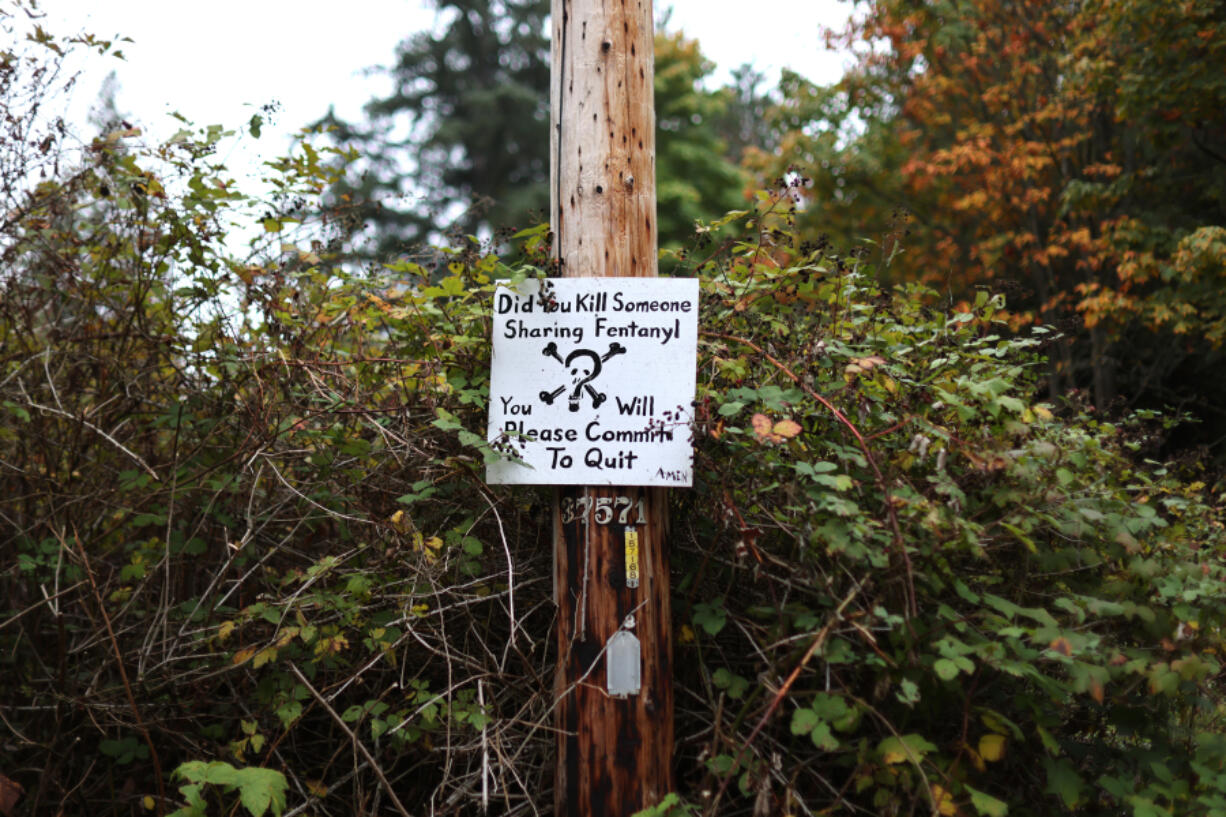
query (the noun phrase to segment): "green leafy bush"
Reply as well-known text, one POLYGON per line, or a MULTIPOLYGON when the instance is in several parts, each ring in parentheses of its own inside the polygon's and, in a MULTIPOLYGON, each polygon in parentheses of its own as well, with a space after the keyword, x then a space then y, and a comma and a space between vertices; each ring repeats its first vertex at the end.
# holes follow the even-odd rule
MULTIPOLYGON (((548 230, 528 230, 514 267, 469 237, 426 256, 356 270, 334 260, 328 232, 336 216, 317 199, 337 173, 309 143, 271 166, 272 195, 244 196, 217 157, 225 132, 187 127, 166 145, 149 145, 127 127, 62 152, 60 173, 13 175, 0 236, 0 519, 0 699, 6 700, 0 770, 25 786, 33 813, 129 814, 134 807, 202 814, 212 797, 222 808, 348 814, 432 803, 435 813, 522 813, 547 800, 552 778, 550 498, 544 490, 485 485, 490 299, 495 281, 548 269, 548 230), (247 254, 234 251, 240 226, 256 235, 247 254)), ((753 212, 728 217, 740 236, 675 263, 703 281, 694 489, 672 492, 680 788, 657 813, 1044 814, 1056 812, 1213 815, 1226 808, 1219 686, 1223 592, 1221 498, 1190 474, 1147 461, 1160 430, 1151 416, 1110 422, 1078 407, 1034 402, 1046 333, 1014 338, 994 321, 1003 303, 985 292, 967 312, 947 314, 932 291, 881 288, 863 259, 794 244, 784 197, 763 194, 753 212)))
MULTIPOLYGON (((737 244, 727 263, 706 265, 698 476, 684 522, 705 553, 683 580, 693 613, 681 647, 703 671, 687 682, 705 690, 715 728, 702 745, 711 789, 730 779, 748 797, 822 813, 1049 814, 1066 808, 1079 813, 1211 814, 1226 804, 1219 755, 1223 592, 1221 498, 1141 457, 1157 431, 1152 417, 1109 422, 1070 403, 1058 407, 1034 401, 1047 329, 1017 338, 995 319, 1004 301, 983 291, 968 312, 936 310, 937 294, 917 287, 880 288, 876 271, 856 258, 793 248, 786 211, 757 225, 766 242, 737 244)), ((759 210, 779 212, 781 201, 767 197, 759 210)))
POLYGON ((179 788, 188 805, 175 811, 170 817, 205 817, 208 813, 205 786, 215 786, 224 794, 237 792, 239 803, 254 817, 260 817, 270 810, 277 817, 282 814, 285 805, 287 782, 284 775, 274 770, 259 768, 235 768, 227 763, 219 761, 209 762, 192 761, 182 764, 172 775, 187 782, 179 788))

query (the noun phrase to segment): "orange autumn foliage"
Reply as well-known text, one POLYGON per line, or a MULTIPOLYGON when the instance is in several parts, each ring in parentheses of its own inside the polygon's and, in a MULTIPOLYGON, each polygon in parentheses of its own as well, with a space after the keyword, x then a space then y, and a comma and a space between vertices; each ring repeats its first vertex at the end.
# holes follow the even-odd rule
POLYGON ((889 274, 896 278, 925 281, 958 301, 980 286, 1007 293, 1014 327, 1037 323, 1058 325, 1072 341, 1055 351, 1049 379, 1054 394, 1076 385, 1090 388, 1096 402, 1106 403, 1118 394, 1163 389, 1189 357, 1215 357, 1226 342, 1226 87, 1226 20, 1213 0, 1142 0, 1126 4, 1095 0, 1054 3, 1037 0, 958 0, 937 4, 874 0, 861 6, 843 31, 827 33, 829 43, 856 53, 856 62, 839 84, 825 89, 794 75, 785 76, 775 123, 787 132, 780 155, 749 154, 746 164, 766 179, 798 164, 815 178, 803 216, 810 230, 849 243, 862 234, 906 238, 889 274), (1135 383, 1128 379, 1145 366, 1153 370, 1135 383), (1185 344, 1173 355, 1166 339, 1185 344))

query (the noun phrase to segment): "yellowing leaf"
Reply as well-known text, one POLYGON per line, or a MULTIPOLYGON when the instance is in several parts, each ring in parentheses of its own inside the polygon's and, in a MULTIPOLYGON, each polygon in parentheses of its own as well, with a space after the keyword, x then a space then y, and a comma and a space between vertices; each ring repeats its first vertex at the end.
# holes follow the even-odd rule
POLYGON ((1049 645, 1049 649, 1064 656, 1068 657, 1072 655, 1073 649, 1071 642, 1066 638, 1062 636, 1053 640, 1049 645))
POLYGON ((907 754, 900 749, 896 750, 891 750, 883 753, 883 762, 887 764, 894 764, 904 762, 907 758, 907 754))
POLYGON ((758 413, 753 415, 751 422, 754 433, 761 440, 776 443, 782 442, 786 439, 794 437, 803 430, 799 424, 790 419, 785 419, 773 424, 770 418, 763 414, 758 413))
POLYGON ((787 439, 794 437, 802 431, 802 427, 797 423, 790 419, 786 419, 780 421, 774 425, 773 430, 774 435, 787 439))
POLYGON ((257 669, 266 664, 276 659, 278 651, 275 647, 268 647, 261 650, 256 653, 252 662, 252 667, 257 669))
POLYGON ((316 645, 315 652, 316 656, 333 655, 339 653, 349 646, 346 636, 340 635, 324 638, 321 638, 316 645))
POLYGON ((906 762, 917 763, 928 753, 936 750, 936 746, 917 734, 909 734, 896 737, 892 736, 882 740, 878 746, 883 762, 887 764, 894 764, 906 762))
POLYGON ((695 642, 695 634, 692 628, 688 625, 682 625, 678 635, 678 639, 679 643, 687 644, 695 642))
POLYGON ((258 649, 254 647, 245 648, 236 652, 233 657, 232 664, 236 666, 244 663, 250 659, 255 654, 258 649))
POLYGON ((415 550, 423 551, 428 561, 432 563, 437 559, 438 555, 444 544, 442 539, 436 536, 426 538, 419 532, 415 532, 414 537, 413 546, 415 550))
POLYGON ((218 632, 218 639, 223 642, 232 634, 236 627, 234 620, 224 621, 219 627, 218 632))
POLYGON ((940 815, 944 815, 950 817, 957 814, 958 810, 951 793, 937 784, 932 784, 931 789, 932 798, 940 815))
POLYGON ((299 634, 300 628, 296 626, 284 627, 279 634, 275 644, 277 648, 283 647, 299 634))
POLYGON ((397 510, 387 519, 398 533, 407 534, 415 533, 416 529, 414 522, 403 510, 397 510))
POLYGON ((996 762, 1002 759, 1005 753, 1005 748, 1007 739, 1004 735, 989 733, 981 737, 978 744, 978 751, 980 756, 985 760, 991 762, 996 762))

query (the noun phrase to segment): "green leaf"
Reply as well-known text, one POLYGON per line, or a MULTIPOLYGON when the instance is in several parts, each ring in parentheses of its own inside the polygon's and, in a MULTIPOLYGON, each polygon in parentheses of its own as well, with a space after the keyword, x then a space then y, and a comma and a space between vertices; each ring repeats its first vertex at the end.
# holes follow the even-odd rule
POLYGON ((215 761, 207 764, 202 782, 216 785, 229 786, 238 785, 238 770, 228 763, 220 761, 215 761))
POLYGON ((731 672, 725 668, 720 667, 712 675, 712 681, 718 689, 725 690, 731 699, 741 699, 748 686, 748 680, 731 672))
POLYGON ((917 685, 911 679, 903 679, 899 685, 899 689, 896 693, 896 698, 902 703, 908 706, 912 706, 921 700, 921 696, 917 685))
POLYGON ((812 709, 806 708, 799 708, 794 712, 791 727, 791 731, 793 735, 809 734, 821 721, 818 715, 812 709))
POLYGON ((951 680, 959 674, 959 669, 954 660, 943 658, 936 661, 933 668, 936 673, 942 680, 947 681, 951 680))
POLYGON ((965 786, 966 790, 970 793, 972 805, 982 815, 986 817, 1004 817, 1008 811, 1008 807, 1006 803, 985 793, 979 791, 969 786, 965 786))
POLYGON ((821 719, 833 722, 837 721, 846 716, 850 709, 842 696, 826 693, 818 693, 811 707, 821 719))
POLYGON ((1048 753, 1054 756, 1060 754, 1061 749, 1058 743, 1045 728, 1037 725, 1036 730, 1041 742, 1048 753))
POLYGON ((1171 811, 1153 802, 1151 799, 1139 796, 1134 796, 1129 798, 1129 802, 1133 808, 1133 817, 1171 817, 1172 813, 1171 811))
POLYGON ((879 743, 877 750, 885 764, 893 764, 906 762, 917 763, 927 754, 936 750, 936 746, 917 734, 912 734, 888 737, 879 743))
POLYGON ((186 801, 187 805, 171 813, 168 817, 207 817, 207 803, 203 796, 203 788, 201 784, 194 783, 181 786, 179 790, 186 801))
POLYGON ((816 747, 825 751, 834 751, 839 748, 840 743, 836 737, 832 733, 830 724, 824 721, 819 721, 810 733, 810 737, 813 743, 816 747))
POLYGON ((1045 792, 1058 795, 1069 809, 1074 808, 1080 800, 1084 787, 1084 782, 1069 763, 1060 759, 1044 758, 1047 781, 1045 792))
POLYGON ((437 419, 432 422, 433 425, 441 430, 448 431, 463 429, 463 425, 454 415, 442 408, 436 409, 437 419))
POLYGON ((694 623, 700 626, 708 635, 715 636, 723 629, 726 623, 726 611, 721 603, 707 603, 703 602, 695 605, 693 617, 694 623))
POLYGON ((708 768, 717 775, 722 776, 732 773, 737 768, 737 764, 735 760, 732 756, 725 754, 721 754, 711 758, 707 762, 708 768))
POLYGON ((275 770, 251 767, 239 770, 237 784, 240 791, 240 801, 253 817, 261 817, 270 807, 274 815, 282 815, 286 802, 287 780, 283 774, 275 770))
POLYGON ((1006 409, 1014 413, 1021 414, 1025 409, 1025 404, 1020 400, 1016 398, 1005 396, 998 397, 996 402, 1006 409))

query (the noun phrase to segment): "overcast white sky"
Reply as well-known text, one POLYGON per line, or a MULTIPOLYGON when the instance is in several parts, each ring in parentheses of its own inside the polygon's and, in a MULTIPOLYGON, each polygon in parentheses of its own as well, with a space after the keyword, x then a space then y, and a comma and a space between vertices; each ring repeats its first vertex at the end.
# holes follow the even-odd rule
MULTIPOLYGON (((276 100, 281 106, 274 128, 266 129, 258 151, 272 156, 284 149, 286 137, 334 105, 342 116, 357 118, 363 103, 384 89, 384 81, 363 71, 391 61, 396 44, 408 35, 433 26, 436 12, 423 0, 229 0, 192 3, 163 0, 43 0, 41 7, 50 14, 48 29, 60 34, 85 30, 104 38, 122 34, 136 41, 123 46, 127 61, 106 61, 118 73, 120 110, 133 115, 154 139, 178 128, 163 115, 176 109, 198 124, 218 123, 238 129, 261 105, 276 100)), ((782 67, 790 67, 815 80, 832 81, 840 74, 841 57, 824 51, 818 29, 824 25, 839 27, 850 13, 851 3, 829 0, 656 0, 656 15, 673 6, 669 28, 699 39, 705 54, 719 65, 719 81, 742 62, 754 62, 774 83, 782 67)), ((84 112, 95 99, 106 71, 86 74, 76 91, 75 108, 84 112)))

